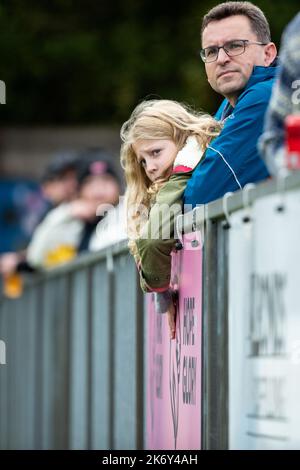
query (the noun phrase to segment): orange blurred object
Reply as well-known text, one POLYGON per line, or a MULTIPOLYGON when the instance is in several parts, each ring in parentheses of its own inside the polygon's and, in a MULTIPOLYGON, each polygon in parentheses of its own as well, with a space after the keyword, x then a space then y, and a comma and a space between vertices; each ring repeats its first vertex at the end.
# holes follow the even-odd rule
POLYGON ((12 273, 14 274, 10 274, 3 277, 3 293, 6 297, 11 298, 17 298, 21 296, 23 292, 23 281, 22 276, 18 273, 12 273))

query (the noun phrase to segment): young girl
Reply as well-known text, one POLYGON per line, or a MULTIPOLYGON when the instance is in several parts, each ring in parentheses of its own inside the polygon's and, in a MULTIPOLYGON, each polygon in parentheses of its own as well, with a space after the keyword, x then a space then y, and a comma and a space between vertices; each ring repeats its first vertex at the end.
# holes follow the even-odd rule
POLYGON ((171 271, 171 253, 175 246, 174 231, 174 220, 182 211, 182 195, 193 170, 203 157, 207 145, 220 131, 221 125, 210 116, 198 113, 179 103, 167 100, 152 100, 143 102, 136 107, 128 121, 124 123, 121 129, 121 164, 124 169, 127 186, 126 193, 127 215, 127 229, 129 240, 129 248, 135 259, 140 275, 141 286, 144 292, 156 292, 160 312, 167 312, 171 338, 175 338, 175 310, 169 286, 171 271))

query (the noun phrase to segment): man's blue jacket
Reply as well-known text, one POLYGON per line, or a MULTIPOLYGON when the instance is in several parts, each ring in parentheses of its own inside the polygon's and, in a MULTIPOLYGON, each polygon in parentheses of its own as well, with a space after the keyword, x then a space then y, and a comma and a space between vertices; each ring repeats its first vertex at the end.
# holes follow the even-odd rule
POLYGON ((212 141, 205 153, 205 157, 196 168, 187 184, 184 194, 184 203, 194 207, 198 204, 203 204, 222 197, 226 192, 239 190, 249 182, 257 182, 267 178, 269 174, 267 169, 257 150, 257 141, 263 130, 264 117, 270 98, 275 75, 277 70, 277 66, 264 67, 256 65, 246 87, 239 97, 234 108, 225 99, 214 117, 218 120, 224 120, 224 126, 219 136, 212 141))

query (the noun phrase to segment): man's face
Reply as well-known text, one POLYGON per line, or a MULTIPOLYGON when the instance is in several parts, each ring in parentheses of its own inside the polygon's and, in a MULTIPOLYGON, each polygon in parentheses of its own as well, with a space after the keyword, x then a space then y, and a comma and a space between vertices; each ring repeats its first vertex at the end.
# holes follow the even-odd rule
MULTIPOLYGON (((268 66, 272 62, 266 52, 267 46, 250 44, 246 46, 243 54, 234 57, 230 57, 220 48, 217 60, 213 62, 205 64, 206 71, 209 83, 214 90, 221 94, 234 104, 241 91, 244 89, 251 75, 255 65, 264 66, 268 66)), ((255 34, 251 29, 251 25, 249 19, 242 15, 236 15, 221 20, 209 23, 203 32, 202 39, 202 49, 211 46, 222 46, 229 41, 239 39, 260 42, 255 34)))

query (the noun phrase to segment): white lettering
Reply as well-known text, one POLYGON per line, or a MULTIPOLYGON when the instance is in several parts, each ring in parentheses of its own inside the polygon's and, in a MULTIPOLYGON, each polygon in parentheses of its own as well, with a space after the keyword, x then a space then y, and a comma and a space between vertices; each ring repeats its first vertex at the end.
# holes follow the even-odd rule
POLYGON ((6 365, 6 345, 4 341, 0 340, 0 365, 6 365))
POLYGON ((0 104, 6 104, 6 86, 4 81, 0 80, 0 104))
POLYGON ((286 352, 286 319, 284 299, 285 290, 287 282, 286 276, 282 274, 276 273, 274 274, 263 275, 253 274, 251 277, 251 304, 249 328, 249 355, 254 357, 265 356, 283 356, 286 352))
POLYGON ((300 80, 295 80, 292 84, 292 88, 295 89, 296 89, 296 91, 292 93, 292 103, 295 105, 299 105, 300 103, 300 80))

